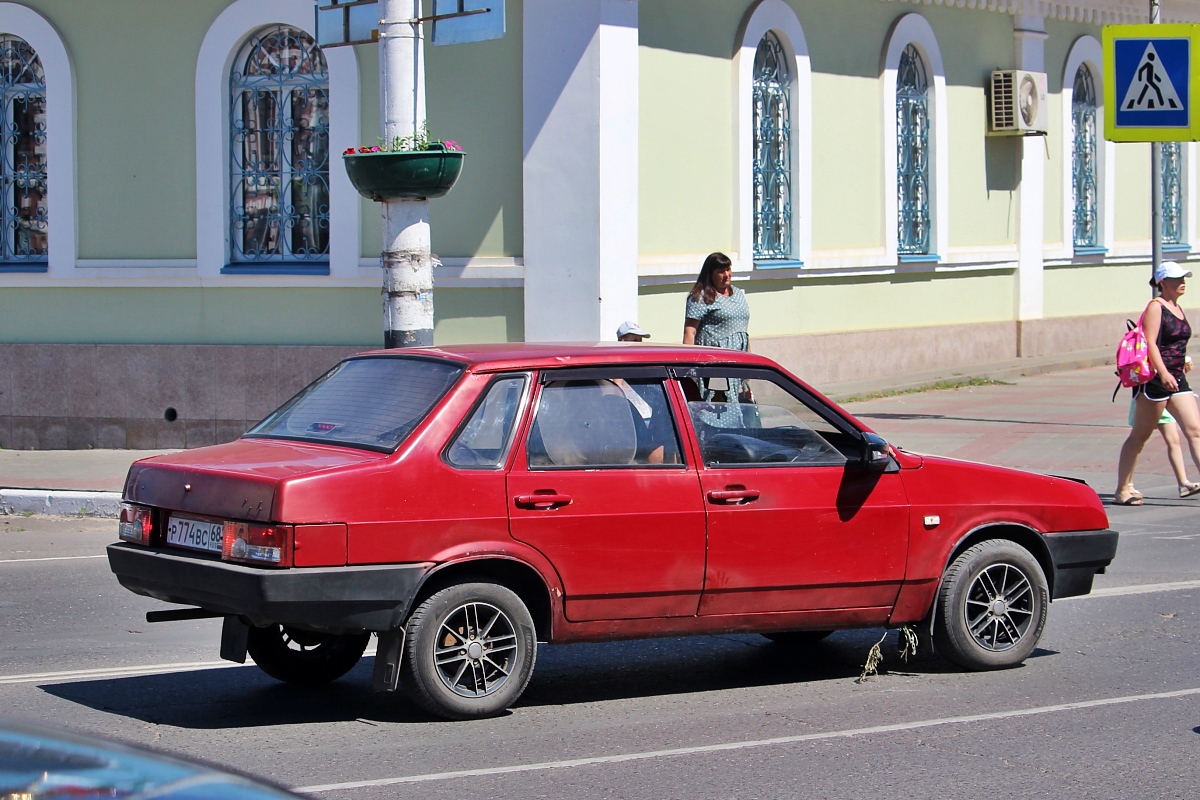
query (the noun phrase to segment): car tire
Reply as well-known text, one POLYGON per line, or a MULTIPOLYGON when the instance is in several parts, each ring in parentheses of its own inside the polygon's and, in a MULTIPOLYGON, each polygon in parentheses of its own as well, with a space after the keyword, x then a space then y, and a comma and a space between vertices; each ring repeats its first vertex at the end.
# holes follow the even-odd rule
POLYGON ((1005 668, 1021 664, 1037 645, 1045 624, 1049 602, 1047 582, 1040 564, 1025 548, 1007 540, 988 540, 970 547, 956 558, 945 572, 936 602, 933 640, 938 653, 959 667, 975 671, 1005 668))
POLYGON ((408 619, 401 675, 407 693, 416 704, 432 714, 449 719, 462 720, 494 716, 505 711, 520 697, 531 677, 536 657, 536 637, 532 616, 517 594, 495 583, 460 583, 437 592, 420 604, 408 619))
POLYGON ((766 633, 761 634, 766 638, 777 644, 790 647, 798 647, 816 644, 832 634, 833 630, 817 630, 815 631, 786 631, 766 633))
POLYGON ((352 669, 359 661, 370 639, 370 633, 340 635, 301 630, 275 624, 270 626, 250 628, 246 650, 257 666, 270 676, 284 682, 305 685, 319 685, 338 679, 352 669))

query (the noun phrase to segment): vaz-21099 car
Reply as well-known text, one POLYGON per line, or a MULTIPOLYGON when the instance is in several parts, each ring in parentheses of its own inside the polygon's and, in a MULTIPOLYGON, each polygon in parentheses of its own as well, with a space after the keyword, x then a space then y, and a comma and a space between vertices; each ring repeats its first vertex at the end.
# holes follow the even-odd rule
POLYGON ((1118 539, 1095 492, 1081 482, 900 451, 766 357, 684 346, 519 344, 397 350, 349 357, 235 442, 146 459, 132 465, 124 489, 118 542, 107 549, 113 573, 132 592, 193 608, 150 613, 153 619, 223 616, 221 656, 241 663, 248 653, 265 672, 285 682, 316 683, 336 679, 356 665, 373 633, 379 638, 373 681, 379 691, 404 686, 417 704, 447 718, 496 715, 518 700, 532 674, 538 641, 557 643, 753 631, 777 640, 814 641, 837 629, 927 623, 938 653, 967 670, 1019 665, 1038 643, 1051 600, 1086 593, 1114 555, 1118 539))

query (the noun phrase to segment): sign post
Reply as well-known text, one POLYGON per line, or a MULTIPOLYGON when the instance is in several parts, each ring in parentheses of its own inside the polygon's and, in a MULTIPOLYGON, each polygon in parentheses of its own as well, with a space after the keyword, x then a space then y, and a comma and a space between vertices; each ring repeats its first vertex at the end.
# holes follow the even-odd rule
MULTIPOLYGON (((378 42, 380 70, 380 111, 381 137, 386 146, 401 140, 420 140, 426 128, 423 22, 433 22, 435 43, 457 44, 504 36, 504 0, 434 0, 434 15, 422 17, 420 0, 316 0, 317 41, 324 47, 378 42)), ((385 349, 433 345, 434 302, 433 297, 433 257, 431 250, 428 198, 403 198, 382 200, 383 248, 381 256, 384 301, 385 349)))
POLYGON ((1151 172, 1152 274, 1162 262, 1162 205, 1161 142, 1200 141, 1200 30, 1200 26, 1188 24, 1159 24, 1158 0, 1150 0, 1150 25, 1110 25, 1103 28, 1105 139, 1116 142, 1151 142, 1151 172))

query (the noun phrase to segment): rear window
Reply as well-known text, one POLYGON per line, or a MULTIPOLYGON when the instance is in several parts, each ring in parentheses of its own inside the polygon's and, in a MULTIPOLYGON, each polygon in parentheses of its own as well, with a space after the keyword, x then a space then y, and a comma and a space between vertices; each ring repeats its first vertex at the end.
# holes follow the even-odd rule
POLYGON ((463 367, 448 362, 413 358, 373 357, 348 360, 339 364, 249 431, 245 436, 255 438, 279 438, 327 443, 391 452, 416 428, 462 373, 463 367))

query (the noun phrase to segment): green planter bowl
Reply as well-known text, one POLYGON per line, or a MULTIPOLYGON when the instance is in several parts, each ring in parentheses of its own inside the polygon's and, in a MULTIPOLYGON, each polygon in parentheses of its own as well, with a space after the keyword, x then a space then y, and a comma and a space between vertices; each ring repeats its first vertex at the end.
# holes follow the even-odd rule
POLYGON ((342 154, 350 182, 363 197, 379 202, 398 199, 420 199, 441 197, 448 193, 460 175, 465 155, 463 151, 437 150, 342 154))

